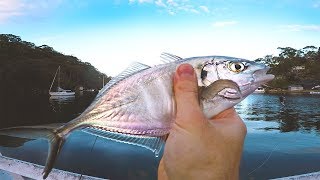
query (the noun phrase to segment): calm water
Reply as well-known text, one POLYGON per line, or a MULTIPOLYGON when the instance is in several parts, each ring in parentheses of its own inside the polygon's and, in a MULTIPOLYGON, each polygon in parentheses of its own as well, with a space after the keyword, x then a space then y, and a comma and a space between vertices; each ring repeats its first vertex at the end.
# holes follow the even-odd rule
MULTIPOLYGON (((240 171, 241 179, 266 179, 294 175, 316 171, 320 171, 320 95, 286 95, 285 106, 279 104, 279 95, 253 94, 248 97, 236 107, 237 111, 246 123, 248 129, 240 171)), ((115 142, 89 135, 81 131, 76 131, 69 136, 57 161, 56 168, 99 177, 114 179, 156 179, 157 169, 160 158, 156 158, 152 152, 143 148, 115 142)), ((0 128, 13 126, 46 124, 67 122, 81 113, 90 103, 96 95, 88 93, 71 99, 58 100, 40 96, 27 97, 23 96, 2 96, 0 104, 0 128)), ((43 140, 26 141, 0 136, 0 152, 4 155, 44 165, 47 154, 47 142, 43 140)))

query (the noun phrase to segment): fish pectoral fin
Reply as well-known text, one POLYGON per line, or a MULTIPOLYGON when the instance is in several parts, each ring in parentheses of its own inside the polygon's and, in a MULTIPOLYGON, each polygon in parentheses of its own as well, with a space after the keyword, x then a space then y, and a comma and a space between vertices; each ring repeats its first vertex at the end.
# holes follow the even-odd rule
POLYGON ((242 97, 240 89, 238 85, 238 84, 233 81, 224 79, 221 79, 214 82, 208 86, 206 87, 201 87, 199 90, 199 99, 202 100, 211 99, 217 95, 221 95, 221 93, 227 97, 234 98, 232 97, 240 98, 242 97), (229 96, 230 95, 232 96, 229 96))
POLYGON ((238 91, 234 89, 230 88, 226 88, 224 89, 218 93, 218 95, 228 99, 241 99, 242 97, 242 96, 241 92, 238 91))
POLYGON ((82 130, 82 131, 95 136, 110 140, 127 144, 129 144, 142 147, 152 151, 153 152, 154 152, 156 157, 158 157, 166 139, 166 136, 160 137, 153 137, 141 135, 134 135, 112 132, 92 127, 88 128, 86 128, 82 130))

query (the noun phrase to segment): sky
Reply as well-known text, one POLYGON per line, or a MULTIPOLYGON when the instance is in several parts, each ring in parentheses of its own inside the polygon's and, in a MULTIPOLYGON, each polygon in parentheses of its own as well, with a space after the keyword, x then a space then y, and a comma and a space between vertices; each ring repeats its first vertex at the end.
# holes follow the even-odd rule
POLYGON ((85 62, 89 62, 100 71, 113 77, 135 61, 151 65, 160 63, 160 53, 167 52, 185 58, 190 57, 216 55, 230 56, 254 60, 269 54, 278 55, 277 47, 292 47, 298 49, 311 45, 320 47, 320 0, 175 0, 0 0, 0 33, 19 35, 25 41, 33 42, 38 46, 45 44, 52 47, 57 51, 67 55, 72 55, 85 62))

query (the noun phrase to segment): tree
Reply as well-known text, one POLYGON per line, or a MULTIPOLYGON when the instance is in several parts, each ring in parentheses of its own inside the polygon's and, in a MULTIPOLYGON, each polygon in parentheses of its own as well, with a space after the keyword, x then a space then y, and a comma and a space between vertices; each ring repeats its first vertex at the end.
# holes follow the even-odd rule
POLYGON ((314 46, 307 46, 302 49, 302 50, 304 53, 304 57, 308 60, 316 60, 317 56, 317 48, 314 46))
POLYGON ((18 36, 11 34, 0 34, 0 41, 9 42, 14 43, 21 42, 21 38, 18 36))
POLYGON ((256 62, 263 63, 271 67, 273 67, 279 64, 279 59, 275 57, 272 55, 267 55, 263 58, 259 58, 254 61, 256 62))
POLYGON ((277 49, 281 51, 279 55, 279 57, 284 58, 284 59, 287 58, 292 58, 296 57, 297 53, 297 50, 293 48, 289 47, 281 48, 283 47, 278 47, 277 49))
POLYGON ((73 56, 67 56, 55 51, 52 47, 45 45, 37 46, 33 43, 25 41, 22 41, 20 37, 10 34, 0 34, 0 67, 1 87, 5 87, 5 89, 10 89, 10 92, 15 93, 29 93, 32 91, 42 92, 47 93, 51 82, 57 68, 59 65, 63 69, 61 72, 61 77, 62 81, 61 84, 64 88, 71 89, 81 86, 92 89, 100 89, 102 82, 99 78, 103 75, 105 76, 89 63, 83 62, 73 56))
POLYGON ((265 63, 271 67, 270 73, 274 74, 276 77, 273 81, 268 84, 271 86, 277 88, 287 88, 288 85, 293 84, 307 84, 306 82, 320 83, 320 62, 319 64, 320 56, 320 47, 318 48, 314 46, 307 46, 303 48, 298 50, 290 47, 279 47, 280 52, 278 56, 273 56, 269 55, 262 58, 257 59, 256 62, 265 63))

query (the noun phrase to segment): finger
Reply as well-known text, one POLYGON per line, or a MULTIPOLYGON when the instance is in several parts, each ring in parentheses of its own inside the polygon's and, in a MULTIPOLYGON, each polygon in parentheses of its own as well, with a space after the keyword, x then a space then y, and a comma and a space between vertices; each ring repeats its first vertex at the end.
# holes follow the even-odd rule
POLYGON ((194 121, 198 119, 202 116, 202 112, 199 105, 198 96, 198 90, 197 79, 194 70, 192 66, 188 64, 181 64, 176 71, 174 78, 174 91, 176 103, 176 107, 177 113, 176 123, 182 123, 180 124, 188 123, 192 123, 192 121, 194 121))
POLYGON ((234 108, 235 107, 231 107, 231 108, 225 110, 221 112, 217 115, 213 118, 215 119, 228 118, 237 117, 238 115, 234 108))
POLYGON ((162 158, 159 164, 158 169, 158 180, 168 180, 168 177, 166 172, 163 158, 162 158))
POLYGON ((211 122, 222 123, 226 125, 233 125, 237 126, 237 129, 243 131, 243 134, 246 134, 247 129, 245 124, 241 118, 235 110, 234 107, 233 107, 226 110, 225 110, 217 115, 211 119, 210 120, 211 122))
POLYGON ((235 110, 233 106, 232 108, 227 109, 221 112, 217 115, 212 118, 211 120, 214 121, 222 121, 226 123, 235 123, 242 122, 242 120, 238 114, 235 110))

